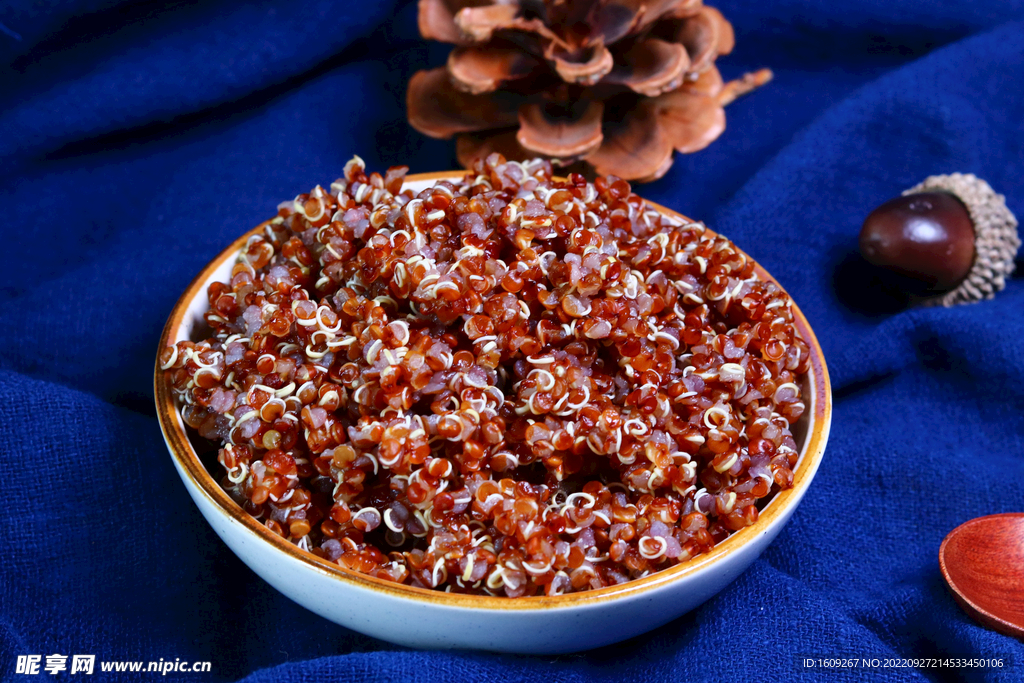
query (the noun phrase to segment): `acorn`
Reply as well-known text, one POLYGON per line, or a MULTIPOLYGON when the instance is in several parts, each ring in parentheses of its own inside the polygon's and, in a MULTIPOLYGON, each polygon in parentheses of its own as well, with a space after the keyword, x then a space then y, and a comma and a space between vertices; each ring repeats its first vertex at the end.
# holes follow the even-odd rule
POLYGON ((1006 277, 1014 270, 1014 259, 1021 244, 1017 230, 1018 222, 1006 206, 1004 196, 995 193, 985 181, 972 174, 934 175, 872 211, 864 222, 859 239, 861 253, 867 261, 918 283, 920 290, 913 293, 921 297, 923 304, 949 306, 989 299, 1004 288, 1006 277))

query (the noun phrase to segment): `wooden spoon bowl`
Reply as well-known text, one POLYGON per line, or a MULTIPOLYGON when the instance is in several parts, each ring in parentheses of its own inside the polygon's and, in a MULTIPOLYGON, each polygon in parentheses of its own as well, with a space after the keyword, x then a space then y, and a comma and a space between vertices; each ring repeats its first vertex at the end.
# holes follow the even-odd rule
POLYGON ((940 569, 958 604, 976 621, 999 632, 1024 640, 1024 513, 1005 513, 976 518, 962 524, 947 535, 939 550, 940 569))

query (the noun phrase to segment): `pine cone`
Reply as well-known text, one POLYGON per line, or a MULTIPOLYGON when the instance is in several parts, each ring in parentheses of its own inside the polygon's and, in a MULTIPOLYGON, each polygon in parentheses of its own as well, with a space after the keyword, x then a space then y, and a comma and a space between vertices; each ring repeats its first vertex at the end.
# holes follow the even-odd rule
POLYGON ((725 84, 715 65, 716 58, 733 50, 733 28, 718 10, 692 0, 419 0, 419 28, 423 37, 456 44, 445 67, 415 73, 407 92, 408 120, 415 129, 434 138, 457 136, 458 160, 468 168, 474 160, 496 151, 516 161, 544 155, 563 167, 582 161, 599 174, 643 181, 658 179, 672 166, 673 150, 689 154, 710 145, 725 129, 724 105, 770 80, 771 71, 762 70, 725 84))

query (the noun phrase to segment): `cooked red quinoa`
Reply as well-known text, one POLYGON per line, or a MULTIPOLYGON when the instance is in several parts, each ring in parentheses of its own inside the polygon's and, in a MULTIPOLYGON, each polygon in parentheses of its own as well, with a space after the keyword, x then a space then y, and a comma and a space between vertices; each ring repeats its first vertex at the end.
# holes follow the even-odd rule
POLYGON ((208 289, 211 338, 166 348, 160 358, 186 424, 221 444, 222 486, 248 513, 297 546, 350 569, 400 583, 449 591, 517 597, 594 589, 635 579, 698 555, 758 518, 758 501, 791 486, 798 453, 789 426, 805 412, 798 385, 809 364, 808 346, 794 332, 790 300, 778 287, 757 277, 752 261, 698 223, 680 223, 650 208, 619 178, 554 180, 548 162, 512 163, 494 154, 458 182, 443 181, 417 194, 401 190, 406 167, 368 175, 358 157, 346 165, 344 178, 281 205, 277 217, 241 251, 228 283, 213 283, 208 289))

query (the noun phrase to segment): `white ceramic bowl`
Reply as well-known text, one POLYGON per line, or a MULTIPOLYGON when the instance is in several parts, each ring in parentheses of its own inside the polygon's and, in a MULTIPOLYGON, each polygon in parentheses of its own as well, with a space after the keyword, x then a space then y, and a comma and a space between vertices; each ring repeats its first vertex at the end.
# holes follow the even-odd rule
MULTIPOLYGON (((202 515, 231 550, 263 579, 297 603, 334 622, 377 638, 416 648, 462 648, 521 653, 563 653, 598 647, 639 635, 679 617, 721 591, 759 556, 790 518, 810 484, 823 456, 831 422, 831 393, 826 366, 815 336, 800 310, 794 305, 795 327, 811 349, 811 367, 803 388, 807 410, 793 431, 801 452, 792 488, 775 495, 754 525, 733 534, 709 553, 647 577, 600 590, 555 596, 513 599, 452 594, 399 585, 353 572, 296 547, 262 526, 229 498, 198 458, 157 363, 154 386, 157 414, 175 467, 202 515)), ((249 235, 262 230, 262 224, 237 240, 196 276, 174 308, 160 338, 160 350, 177 341, 190 339, 207 306, 206 289, 214 281, 227 281, 236 257, 249 235)), ((417 191, 441 179, 461 177, 461 172, 409 175, 406 186, 417 191)), ((680 219, 680 214, 651 203, 653 207, 680 219)), ((758 266, 760 278, 775 280, 758 266)))

